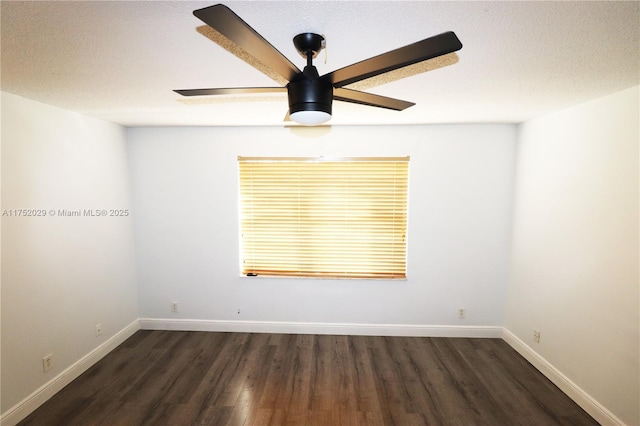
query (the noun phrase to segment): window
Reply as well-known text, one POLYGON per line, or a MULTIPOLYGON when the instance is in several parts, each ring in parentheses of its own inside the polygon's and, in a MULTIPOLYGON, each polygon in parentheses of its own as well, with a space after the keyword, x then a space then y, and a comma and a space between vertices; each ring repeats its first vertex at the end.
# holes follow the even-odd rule
POLYGON ((392 158, 261 158, 239 157, 242 274, 249 275, 345 278, 373 278, 394 279, 406 277, 406 247, 408 172, 409 157, 392 158))

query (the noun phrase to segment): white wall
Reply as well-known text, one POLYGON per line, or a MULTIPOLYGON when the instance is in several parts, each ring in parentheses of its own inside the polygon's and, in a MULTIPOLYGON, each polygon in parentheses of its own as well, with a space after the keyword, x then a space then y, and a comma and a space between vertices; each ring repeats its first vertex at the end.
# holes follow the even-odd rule
POLYGON ((515 126, 507 125, 387 127, 342 127, 317 129, 257 128, 132 128, 128 132, 133 190, 140 310, 141 318, 264 321, 298 323, 502 326, 505 305, 514 154, 515 126), (239 276, 239 243, 237 181, 237 160, 238 156, 410 156, 410 197, 407 281, 337 280, 250 278, 239 276), (457 319, 457 307, 467 307, 467 319, 457 319), (170 301, 179 301, 179 313, 170 313, 170 301))
POLYGON ((621 420, 630 425, 640 424, 639 261, 638 237, 639 227, 639 87, 624 91, 527 122, 519 126, 517 156, 510 283, 505 327, 621 420), (533 328, 541 331, 540 344, 532 341, 533 328))
MULTIPOLYGON (((131 217, 53 217, 48 213, 46 217, 2 217, 2 308, 1 315, 2 357, 2 412, 9 410, 57 375, 138 318, 131 217), (53 369, 43 374, 42 357, 53 352, 53 369), (95 337, 96 323, 102 323, 103 336, 95 337)), ((125 131, 122 127, 38 103, 2 92, 2 209, 51 209, 130 209, 125 131)))

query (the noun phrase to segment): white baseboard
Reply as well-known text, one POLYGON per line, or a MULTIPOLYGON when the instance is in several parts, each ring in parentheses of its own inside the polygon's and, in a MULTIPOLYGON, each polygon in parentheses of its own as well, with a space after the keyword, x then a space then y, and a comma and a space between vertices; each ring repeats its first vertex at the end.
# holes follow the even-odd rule
POLYGON ((83 373, 140 329, 139 324, 139 320, 135 320, 102 344, 81 358, 10 409, 0 417, 0 426, 13 426, 25 418, 39 407, 45 402, 83 373))
POLYGON ((150 330, 202 331, 229 332, 304 334, 355 335, 434 337, 502 338, 502 326, 450 326, 428 325, 388 324, 315 323, 258 321, 240 321, 177 319, 140 318, 140 328, 150 330))
POLYGON ((502 337, 505 341, 574 401, 597 421, 603 425, 607 425, 624 426, 624 422, 622 421, 566 376, 549 362, 530 347, 514 334, 505 328, 502 337))

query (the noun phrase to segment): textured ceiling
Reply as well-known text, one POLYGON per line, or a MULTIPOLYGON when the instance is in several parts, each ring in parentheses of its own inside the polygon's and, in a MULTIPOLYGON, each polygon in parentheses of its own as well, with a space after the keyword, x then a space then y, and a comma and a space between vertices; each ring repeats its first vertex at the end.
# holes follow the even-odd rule
MULTIPOLYGON (((327 47, 314 62, 321 74, 446 31, 453 30, 464 44, 460 52, 357 84, 358 89, 417 103, 401 113, 335 101, 331 124, 516 123, 584 101, 640 84, 640 2, 606 2, 450 1, 390 2, 338 1, 243 2, 227 1, 227 5, 301 69, 305 60, 295 51, 291 39, 300 32, 315 32, 326 35, 327 47)), ((126 125, 283 125, 287 107, 286 95, 182 98, 171 89, 281 85, 253 67, 251 58, 240 59, 234 46, 221 47, 208 27, 192 15, 192 11, 216 3, 181 1, 53 1, 37 2, 1 1, 1 86, 4 91, 126 125)))

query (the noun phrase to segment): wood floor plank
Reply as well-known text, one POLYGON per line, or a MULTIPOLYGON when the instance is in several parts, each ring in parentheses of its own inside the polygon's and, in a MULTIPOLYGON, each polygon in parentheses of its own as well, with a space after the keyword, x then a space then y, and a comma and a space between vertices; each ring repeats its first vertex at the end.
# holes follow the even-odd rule
POLYGON ((501 339, 478 339, 192 332, 139 331, 21 422, 22 426, 152 425, 156 426, 195 425, 265 426, 276 425, 369 425, 433 426, 466 425, 563 425, 594 426, 596 422, 501 339))
POLYGON ((298 335, 296 342, 295 355, 290 373, 292 380, 291 384, 292 390, 292 395, 288 409, 289 414, 295 413, 300 417, 306 419, 309 410, 310 402, 310 394, 311 376, 313 353, 313 343, 315 335, 298 335))
POLYGON ((227 335, 220 333, 195 332, 190 338, 195 342, 189 349, 185 348, 181 350, 188 350, 187 366, 175 380, 172 387, 168 391, 164 401, 177 404, 190 402, 206 376, 207 372, 211 367, 224 345, 227 335))
MULTIPOLYGON (((433 395, 438 391, 438 388, 432 385, 421 373, 421 368, 419 364, 418 358, 422 358, 422 351, 412 351, 412 342, 417 339, 406 338, 396 338, 392 342, 397 341, 403 344, 391 344, 390 346, 404 389, 404 393, 407 398, 406 405, 411 413, 420 413, 425 424, 434 425, 441 424, 445 417, 440 412, 437 395, 433 395)), ((444 385, 442 380, 440 390, 441 392, 444 385)), ((428 370, 434 366, 429 366, 428 370)))
POLYGON ((419 421, 412 413, 409 397, 402 382, 402 378, 395 360, 389 347, 389 338, 383 337, 373 337, 370 352, 373 367, 378 398, 381 403, 381 409, 385 424, 392 425, 403 425, 408 424, 423 425, 425 421, 419 421))
POLYGON ((246 352, 246 359, 243 370, 237 374, 238 378, 238 392, 235 400, 229 400, 229 404, 234 407, 230 421, 231 424, 244 424, 251 425, 255 423, 255 419, 258 413, 258 403, 263 392, 267 376, 265 373, 269 368, 275 352, 275 346, 268 344, 269 340, 269 336, 264 334, 252 334, 249 341, 250 345, 250 349, 246 352))
POLYGON ((468 415, 473 419, 476 424, 494 425, 497 424, 508 424, 511 420, 495 397, 484 390, 484 385, 473 373, 471 367, 459 353, 457 339, 448 339, 444 340, 435 340, 434 343, 437 351, 444 364, 452 383, 460 394, 464 397, 466 404, 470 409, 468 415))
MULTIPOLYGON (((479 338, 478 341, 466 341, 462 340, 458 342, 459 352, 464 358, 477 378, 483 383, 485 391, 496 399, 502 410, 507 413, 516 411, 520 413, 521 421, 516 424, 528 425, 533 423, 552 424, 556 421, 537 408, 526 390, 506 374, 505 366, 495 357, 496 341, 481 342, 479 338)), ((501 348, 505 350, 509 348, 501 348)))
POLYGON ((353 336, 349 338, 349 343, 351 380, 353 384, 353 389, 355 401, 355 409, 359 412, 363 413, 364 419, 366 419, 366 413, 380 411, 380 403, 375 388, 375 380, 370 358, 369 359, 368 352, 367 339, 363 336, 353 336))
POLYGON ((226 396, 225 392, 229 383, 233 380, 233 374, 237 371, 243 349, 246 341, 249 335, 240 333, 229 333, 227 339, 215 358, 203 374, 203 379, 199 381, 198 385, 190 398, 189 402, 193 407, 192 416, 188 420, 194 423, 199 423, 211 418, 212 407, 227 412, 224 402, 226 396))
POLYGON ((350 367, 352 364, 350 359, 349 346, 348 344, 349 336, 333 336, 333 349, 331 363, 331 388, 333 411, 338 412, 353 413, 356 409, 356 401, 355 394, 350 367))
POLYGON ((308 408, 313 411, 322 412, 332 409, 333 404, 332 400, 331 381, 332 353, 331 348, 332 340, 332 336, 315 336, 313 344, 313 358, 311 367, 310 386, 310 390, 309 394, 310 400, 308 408))
POLYGON ((293 364, 295 355, 297 335, 281 335, 280 340, 270 370, 269 370, 264 394, 260 402, 260 406, 264 408, 268 408, 285 410, 289 407, 293 391, 292 387, 293 379, 289 372, 293 369, 293 364))

